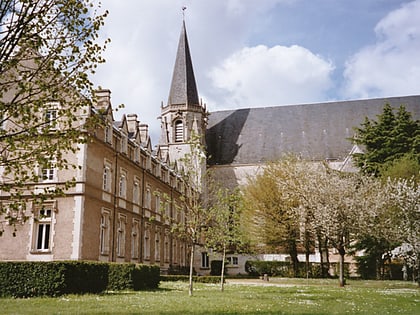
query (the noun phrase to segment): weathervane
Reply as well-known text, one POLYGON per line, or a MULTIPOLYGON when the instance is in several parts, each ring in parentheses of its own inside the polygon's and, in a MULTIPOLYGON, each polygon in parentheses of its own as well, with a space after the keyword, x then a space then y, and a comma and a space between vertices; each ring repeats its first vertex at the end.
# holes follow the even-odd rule
POLYGON ((185 11, 187 8, 188 7, 184 6, 182 8, 183 19, 185 19, 185 11))

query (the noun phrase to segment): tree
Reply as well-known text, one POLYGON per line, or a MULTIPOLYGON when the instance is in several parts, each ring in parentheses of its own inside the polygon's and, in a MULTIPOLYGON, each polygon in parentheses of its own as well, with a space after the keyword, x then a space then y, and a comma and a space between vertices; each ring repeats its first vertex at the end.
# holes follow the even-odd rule
MULTIPOLYGON (((51 175, 44 171, 53 168, 57 170, 78 167, 67 160, 67 154, 76 152, 79 144, 84 143, 87 139, 88 120, 93 92, 93 87, 88 74, 93 74, 98 64, 104 62, 101 54, 108 40, 102 46, 97 43, 98 33, 108 12, 98 13, 95 1, 83 0, 3 0, 0 5, 0 166, 2 170, 1 191, 9 194, 11 213, 22 212, 25 206, 25 197, 37 200, 61 193, 73 184, 73 180, 68 180, 53 188, 49 187, 36 192, 33 185, 51 175)), ((13 221, 20 216, 11 215, 8 220, 13 221)))
MULTIPOLYGON (((203 244, 204 231, 211 221, 211 217, 207 209, 207 204, 203 199, 203 189, 202 184, 206 175, 203 171, 203 165, 205 165, 205 150, 202 142, 202 138, 198 135, 193 133, 187 143, 190 147, 189 151, 180 160, 182 171, 182 177, 185 184, 186 182, 186 190, 179 198, 178 202, 171 200, 172 197, 164 195, 160 210, 163 215, 165 211, 166 204, 173 202, 173 205, 177 212, 185 214, 183 220, 179 221, 172 218, 171 227, 172 232, 185 239, 190 245, 190 260, 189 283, 189 296, 193 296, 193 271, 194 255, 196 247, 203 244)), ((169 216, 167 220, 171 219, 169 216)))
POLYGON ((412 154, 420 163, 420 121, 414 121, 411 116, 411 113, 407 112, 404 106, 400 106, 396 115, 393 109, 388 103, 384 107, 382 114, 378 115, 377 121, 366 118, 360 127, 355 128, 357 135, 353 142, 364 147, 364 153, 354 155, 356 163, 363 172, 370 174, 381 175, 381 169, 385 164, 401 158, 406 154, 412 154))
POLYGON ((247 214, 249 229, 251 236, 257 244, 264 244, 264 248, 276 251, 283 250, 290 254, 294 275, 298 274, 298 260, 299 222, 297 209, 299 205, 299 200, 294 187, 294 182, 298 177, 296 175, 298 163, 294 157, 288 157, 276 163, 270 163, 264 168, 263 172, 254 178, 250 178, 244 190, 245 207, 247 214))
POLYGON ((227 251, 237 251, 242 249, 246 243, 241 227, 242 200, 242 196, 238 188, 233 190, 211 185, 215 188, 211 189, 209 194, 209 206, 207 210, 210 220, 210 224, 204 229, 204 239, 207 248, 211 248, 217 252, 222 253, 221 283, 220 283, 222 292, 224 289, 224 276, 226 257, 227 251))
POLYGON ((391 188, 391 196, 394 206, 397 210, 393 222, 395 230, 395 235, 404 247, 410 249, 403 252, 406 261, 417 273, 417 280, 420 286, 419 270, 420 268, 420 186, 412 180, 401 179, 399 180, 388 181, 391 188))

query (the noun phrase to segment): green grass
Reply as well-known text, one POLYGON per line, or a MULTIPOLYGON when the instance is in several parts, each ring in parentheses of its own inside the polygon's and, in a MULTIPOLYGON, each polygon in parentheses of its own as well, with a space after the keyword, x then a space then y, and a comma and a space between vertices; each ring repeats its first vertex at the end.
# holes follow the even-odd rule
POLYGON ((188 284, 181 282, 162 282, 159 290, 148 292, 128 292, 108 293, 101 295, 87 295, 79 296, 73 295, 54 298, 11 299, 7 298, 0 299, 0 314, 7 314, 382 314, 420 314, 420 291, 417 285, 409 282, 392 281, 349 281, 345 288, 338 287, 337 280, 271 279, 268 283, 260 280, 236 280, 241 283, 226 283, 224 292, 220 292, 219 285, 209 284, 195 284, 193 297, 188 297, 188 284))

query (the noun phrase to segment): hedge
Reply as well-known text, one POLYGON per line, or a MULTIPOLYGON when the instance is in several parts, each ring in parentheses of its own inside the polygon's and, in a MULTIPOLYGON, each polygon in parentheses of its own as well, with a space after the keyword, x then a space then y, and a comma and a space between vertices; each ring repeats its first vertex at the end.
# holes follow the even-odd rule
MULTIPOLYGON (((265 274, 270 276, 289 277, 293 277, 294 275, 292 266, 290 262, 276 261, 247 261, 245 265, 245 269, 247 273, 251 276, 261 276, 265 274)), ((310 263, 309 268, 309 274, 307 274, 306 269, 306 262, 298 262, 298 272, 297 277, 304 278, 308 276, 312 278, 318 278, 322 277, 321 268, 320 263, 310 263)))
POLYGON ((53 297, 68 294, 100 293, 109 290, 131 290, 154 289, 158 288, 160 280, 160 270, 158 266, 91 262, 71 261, 64 261, 62 262, 0 262, 0 297, 9 297, 23 298, 39 296, 49 296, 53 297))
POLYGON ((85 262, 75 262, 0 262, 0 296, 23 297, 46 296, 57 296, 65 294, 99 293, 105 291, 108 283, 108 264, 103 263, 85 262))
MULTIPOLYGON (((202 283, 220 283, 220 276, 193 276, 193 282, 202 283)), ((179 281, 188 282, 189 280, 189 276, 187 275, 161 275, 161 281, 179 281)))

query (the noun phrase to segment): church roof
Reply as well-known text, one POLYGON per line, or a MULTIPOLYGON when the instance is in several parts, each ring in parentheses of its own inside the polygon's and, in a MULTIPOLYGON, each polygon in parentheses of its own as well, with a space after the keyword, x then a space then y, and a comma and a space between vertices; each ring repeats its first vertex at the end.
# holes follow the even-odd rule
POLYGON ((196 84, 188 42, 185 24, 185 21, 183 21, 174 69, 172 79, 168 101, 168 105, 186 104, 187 105, 199 105, 199 99, 196 84))
POLYGON ((406 110, 412 113, 414 119, 420 119, 420 95, 415 96, 396 97, 299 105, 280 106, 260 108, 252 108, 212 112, 209 117, 206 139, 210 165, 237 164, 255 164, 278 160, 285 154, 290 153, 298 154, 304 158, 315 160, 343 160, 351 151, 353 144, 348 139, 354 136, 354 127, 359 126, 365 120, 365 116, 375 120, 377 115, 382 113, 383 107, 387 103, 394 107, 405 106, 406 110))

